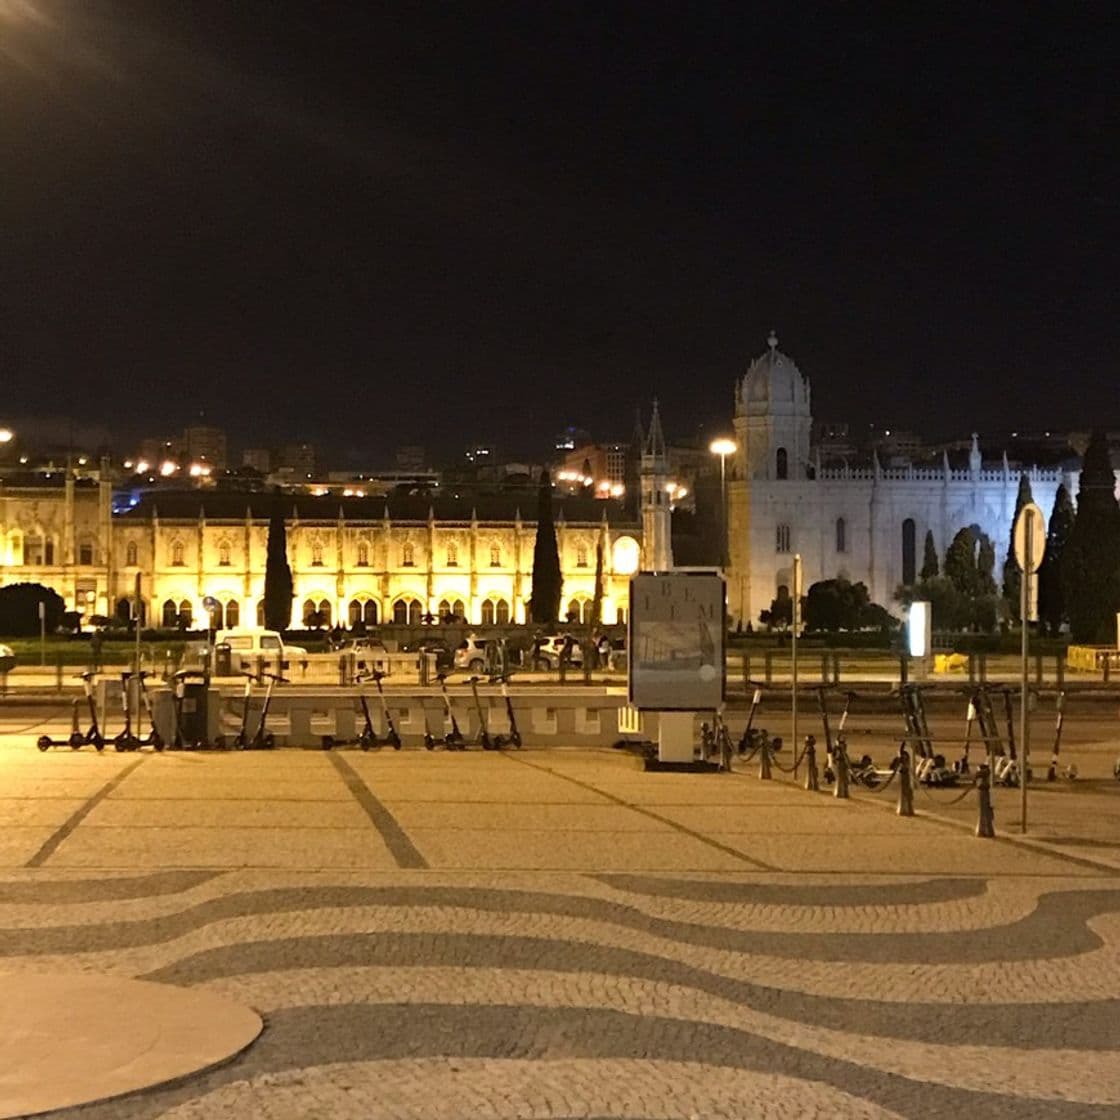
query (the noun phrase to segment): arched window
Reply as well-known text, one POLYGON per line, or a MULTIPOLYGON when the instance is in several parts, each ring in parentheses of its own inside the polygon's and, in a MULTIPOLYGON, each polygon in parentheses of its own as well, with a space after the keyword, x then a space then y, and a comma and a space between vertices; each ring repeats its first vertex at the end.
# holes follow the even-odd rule
POLYGON ((626 624, 627 620, 627 607, 623 606, 619 606, 616 610, 616 619, 618 624, 626 624))
POLYGON ((500 545, 493 542, 490 546, 490 567, 500 567, 502 562, 501 557, 501 550, 500 545))
POLYGON ((374 626, 378 624, 379 618, 379 604, 374 600, 370 599, 365 601, 362 612, 362 621, 365 626, 374 626))
POLYGON ((398 624, 419 625, 421 616, 421 605, 418 599, 398 599, 393 605, 393 622, 398 624))
POLYGON ((369 566, 369 547, 368 543, 364 541, 359 541, 357 548, 357 566, 369 566))
POLYGON ((789 553, 791 550, 791 530, 789 524, 778 524, 776 527, 776 553, 789 553))
POLYGON ((122 598, 117 601, 114 614, 117 621, 123 625, 127 625, 131 620, 132 608, 130 600, 126 598, 122 598))
POLYGON ((263 628, 265 623, 265 601, 262 599, 258 601, 256 609, 256 623, 257 627, 263 628))
POLYGON ((171 546, 171 560, 172 566, 184 566, 184 547, 181 541, 175 540, 171 546))
POLYGON ((915 582, 916 574, 916 526, 913 518, 906 518, 902 524, 902 585, 911 585, 915 582))
POLYGON ((348 626, 351 628, 360 623, 362 619, 362 614, 363 602, 357 599, 350 600, 348 608, 348 626))
POLYGON ((415 566, 414 547, 412 542, 405 542, 402 546, 402 566, 407 567, 415 566))
POLYGON ((224 611, 224 628, 231 629, 235 628, 239 625, 240 617, 239 601, 235 600, 230 600, 225 604, 224 611))
POLYGON ((582 599, 574 598, 569 602, 566 616, 569 623, 576 624, 581 624, 590 619, 585 617, 585 612, 589 612, 589 603, 582 599))
POLYGON ((190 601, 183 599, 179 605, 179 621, 182 628, 187 630, 192 625, 193 619, 193 606, 190 601))
POLYGON ((788 478, 788 455, 785 448, 778 448, 776 455, 776 478, 780 480, 784 480, 788 478))
POLYGON ((458 566, 458 548, 456 543, 452 542, 447 545, 446 556, 446 564, 449 568, 458 566))
POLYGON ((79 565, 88 566, 94 564, 94 547, 91 541, 82 541, 79 546, 79 554, 78 561, 79 565))
POLYGON ((846 530, 846 523, 845 519, 841 517, 836 520, 835 527, 835 549, 837 553, 846 553, 847 549, 846 530))
POLYGON ((464 602, 460 599, 456 599, 452 605, 452 612, 458 619, 465 620, 466 618, 466 610, 464 602))
POLYGON ((493 625, 495 621, 495 603, 488 599, 482 602, 481 611, 481 621, 483 625, 493 625))
POLYGON ((324 599, 319 601, 317 611, 320 625, 324 627, 330 627, 332 624, 332 605, 328 600, 324 599))
POLYGON ((580 568, 586 568, 588 565, 588 550, 586 544, 580 543, 576 549, 576 566, 580 568))
POLYGON ((321 543, 317 541, 312 544, 311 548, 312 560, 311 559, 312 566, 323 566, 323 547, 321 543))
POLYGON ((509 603, 503 599, 498 599, 495 605, 495 620, 497 624, 502 625, 508 624, 510 620, 510 610, 509 603))
POLYGON ((47 538, 45 539, 44 550, 45 564, 49 566, 54 564, 55 550, 55 544, 53 538, 47 538))
POLYGON ((316 621, 317 605, 315 601, 311 599, 306 599, 303 605, 302 612, 303 626, 308 629, 313 627, 316 621))
POLYGON ((126 566, 133 567, 138 566, 138 547, 135 541, 131 541, 127 543, 126 552, 126 566))
POLYGON ((231 566, 231 547, 228 541, 222 541, 219 545, 218 551, 219 553, 219 566, 231 566))
POLYGON ((165 601, 162 607, 162 617, 161 621, 164 628, 173 628, 177 625, 178 617, 178 608, 174 601, 169 599, 165 601))
POLYGON ((24 538, 23 547, 23 565, 28 566, 37 566, 43 564, 43 537, 29 535, 24 538))
POLYGON ((446 619, 452 612, 450 602, 443 598, 439 603, 438 608, 438 615, 441 620, 446 619))

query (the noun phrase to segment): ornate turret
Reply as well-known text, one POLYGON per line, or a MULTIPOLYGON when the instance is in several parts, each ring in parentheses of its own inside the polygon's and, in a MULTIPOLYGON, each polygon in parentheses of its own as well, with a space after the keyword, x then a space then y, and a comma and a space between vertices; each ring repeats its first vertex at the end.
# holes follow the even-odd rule
POLYGON ((645 570, 664 571, 673 568, 671 536, 671 516, 668 491, 669 471, 668 456, 660 419, 658 403, 655 398, 649 430, 646 435, 640 462, 641 508, 643 528, 642 566, 645 570))

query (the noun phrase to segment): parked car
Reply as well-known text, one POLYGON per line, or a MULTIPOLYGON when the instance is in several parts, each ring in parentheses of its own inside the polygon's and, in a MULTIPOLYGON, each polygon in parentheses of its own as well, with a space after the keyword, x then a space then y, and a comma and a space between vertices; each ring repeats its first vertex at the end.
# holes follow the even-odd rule
POLYGON ((583 660, 583 651, 578 639, 572 635, 559 634, 547 636, 543 638, 537 655, 540 661, 551 670, 558 669, 566 641, 571 640, 571 650, 569 663, 573 666, 582 666, 583 660))
POLYGON ((0 673, 6 673, 10 671, 14 668, 16 660, 14 650, 10 647, 0 643, 0 673))
POLYGON ((473 673, 480 673, 485 669, 487 662, 486 641, 472 634, 459 643, 454 652, 453 664, 456 669, 468 670, 473 673))

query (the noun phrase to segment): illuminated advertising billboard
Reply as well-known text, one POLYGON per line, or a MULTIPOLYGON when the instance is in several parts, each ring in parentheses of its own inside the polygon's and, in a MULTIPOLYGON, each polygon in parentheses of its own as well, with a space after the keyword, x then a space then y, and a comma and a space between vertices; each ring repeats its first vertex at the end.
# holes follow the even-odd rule
POLYGON ((725 692, 725 581, 718 572, 638 573, 630 582, 629 643, 629 703, 644 710, 714 710, 722 706, 725 692))

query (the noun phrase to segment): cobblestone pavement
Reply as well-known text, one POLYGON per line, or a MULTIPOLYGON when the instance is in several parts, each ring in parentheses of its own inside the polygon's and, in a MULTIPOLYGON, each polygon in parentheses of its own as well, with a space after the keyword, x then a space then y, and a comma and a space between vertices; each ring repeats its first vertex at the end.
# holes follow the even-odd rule
POLYGON ((1120 1114, 1120 880, 1109 859, 1074 858, 1060 845, 983 841, 952 820, 901 819, 867 797, 847 803, 751 775, 644 774, 631 756, 603 751, 435 754, 414 751, 143 755, 58 751, 40 755, 23 740, 0 739, 0 970, 26 972, 89 971, 199 988, 252 1006, 266 1021, 260 1040, 228 1065, 162 1088, 50 1114, 61 1118, 366 1117, 389 1118, 1114 1117, 1120 1114))

